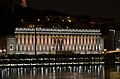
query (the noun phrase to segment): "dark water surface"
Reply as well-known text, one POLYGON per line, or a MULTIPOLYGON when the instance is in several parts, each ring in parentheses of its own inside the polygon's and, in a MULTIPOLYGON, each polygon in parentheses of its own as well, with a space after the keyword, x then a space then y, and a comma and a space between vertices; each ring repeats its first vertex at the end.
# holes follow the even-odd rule
POLYGON ((114 66, 109 68, 109 66, 107 67, 103 66, 105 65, 100 65, 98 66, 81 66, 69 67, 71 66, 67 67, 39 67, 35 68, 37 67, 27 68, 8 68, 2 69, 2 74, 1 79, 120 79, 120 66, 114 66), (109 69, 106 69, 107 68, 109 69))

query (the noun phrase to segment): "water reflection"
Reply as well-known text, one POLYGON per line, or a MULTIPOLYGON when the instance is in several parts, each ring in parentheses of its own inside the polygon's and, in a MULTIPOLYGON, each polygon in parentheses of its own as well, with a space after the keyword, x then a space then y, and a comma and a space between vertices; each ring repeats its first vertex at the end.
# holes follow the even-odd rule
POLYGON ((109 74, 105 72, 107 70, 104 70, 105 66, 100 65, 98 66, 78 66, 70 67, 72 66, 64 67, 39 67, 35 68, 37 67, 27 68, 7 68, 2 70, 2 79, 109 79, 107 78, 112 79, 120 79, 120 66, 114 66, 111 70, 110 68, 109 75, 111 77, 105 77, 105 74, 109 74))

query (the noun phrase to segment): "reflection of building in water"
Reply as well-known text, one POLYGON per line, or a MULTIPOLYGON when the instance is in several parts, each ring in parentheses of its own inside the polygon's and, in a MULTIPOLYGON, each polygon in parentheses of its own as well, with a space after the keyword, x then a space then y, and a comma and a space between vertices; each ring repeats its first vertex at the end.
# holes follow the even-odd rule
POLYGON ((60 29, 40 28, 36 28, 36 34, 34 28, 16 28, 15 33, 15 41, 14 39, 8 40, 9 41, 8 46, 11 47, 7 49, 8 51, 8 53, 13 53, 15 51, 16 54, 34 54, 35 50, 35 33, 36 35, 36 48, 37 54, 46 54, 50 53, 54 51, 74 51, 74 53, 92 53, 97 53, 103 50, 104 49, 103 38, 101 38, 101 34, 99 29, 60 29), (15 42, 12 41, 11 40, 14 40, 15 42))

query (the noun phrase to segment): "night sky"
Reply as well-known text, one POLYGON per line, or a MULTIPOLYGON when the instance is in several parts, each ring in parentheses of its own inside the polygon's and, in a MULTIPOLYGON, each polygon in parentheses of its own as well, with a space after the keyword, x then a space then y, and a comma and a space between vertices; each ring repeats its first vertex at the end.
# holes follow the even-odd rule
POLYGON ((66 13, 71 14, 77 15, 81 14, 85 14, 95 17, 102 17, 111 18, 120 19, 120 0, 27 0, 29 5, 33 8, 40 9, 50 9, 55 10, 66 13))

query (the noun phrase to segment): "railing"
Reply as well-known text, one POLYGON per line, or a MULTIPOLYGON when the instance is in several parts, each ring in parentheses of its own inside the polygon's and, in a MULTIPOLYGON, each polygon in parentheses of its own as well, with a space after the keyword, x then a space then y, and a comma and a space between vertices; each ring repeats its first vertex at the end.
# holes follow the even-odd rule
POLYGON ((66 55, 62 54, 58 55, 50 54, 42 54, 38 55, 34 56, 36 55, 15 55, 1 56, 0 59, 0 67, 25 67, 32 66, 30 67, 37 66, 66 66, 71 65, 75 66, 82 65, 97 65, 104 64, 104 54, 78 54, 66 55))

